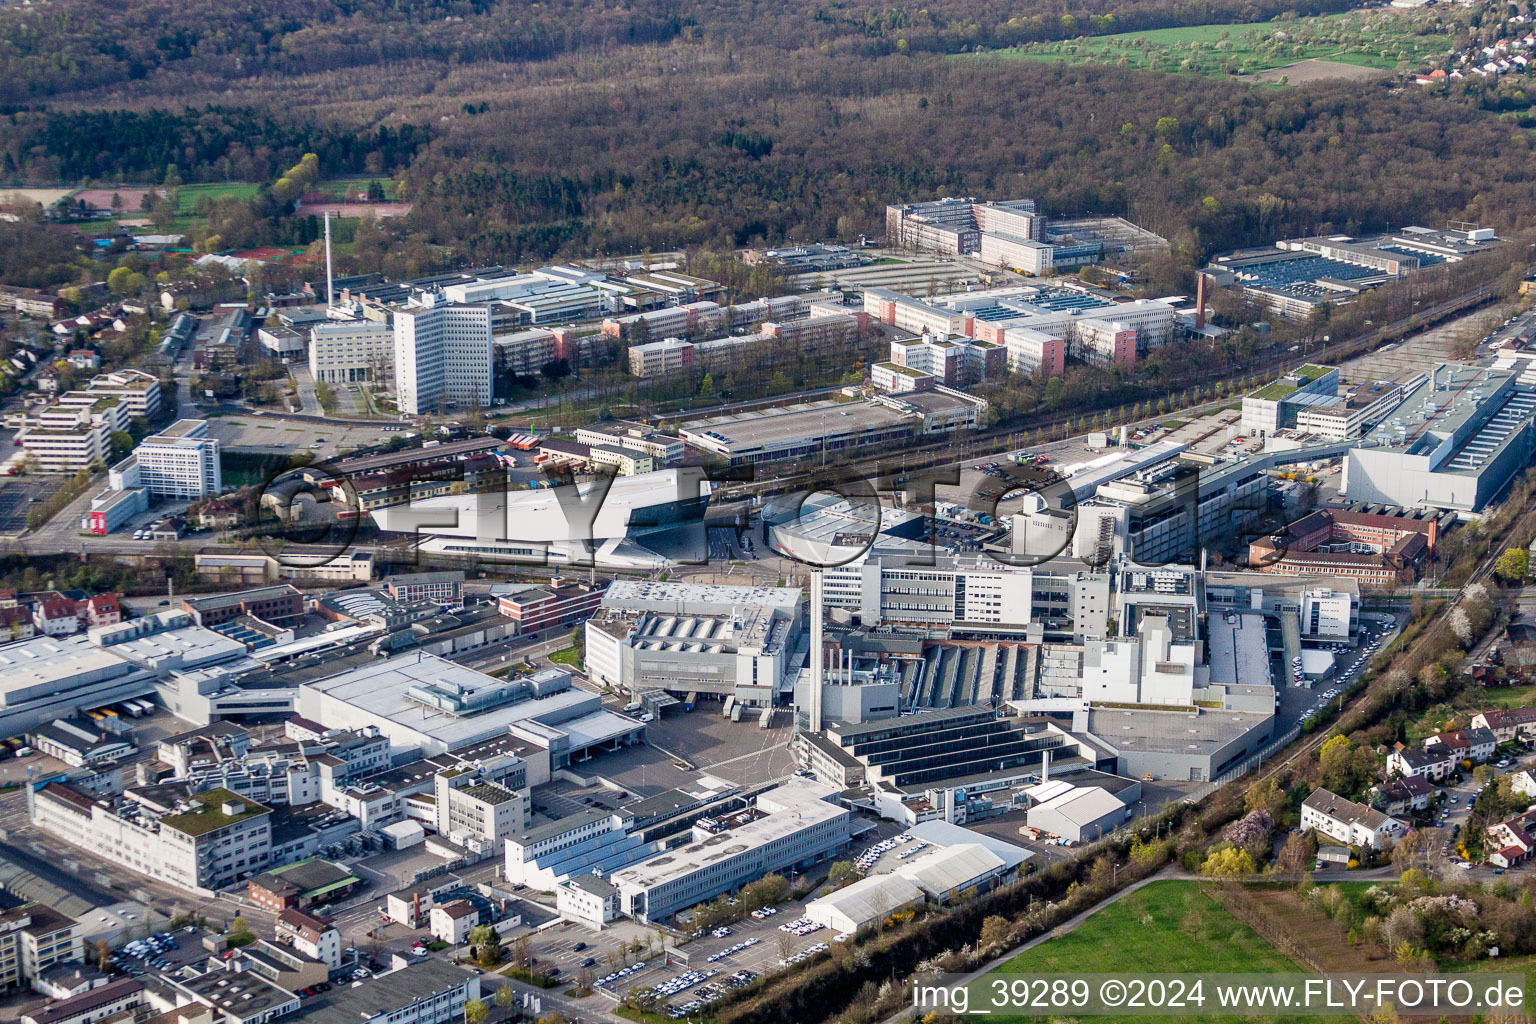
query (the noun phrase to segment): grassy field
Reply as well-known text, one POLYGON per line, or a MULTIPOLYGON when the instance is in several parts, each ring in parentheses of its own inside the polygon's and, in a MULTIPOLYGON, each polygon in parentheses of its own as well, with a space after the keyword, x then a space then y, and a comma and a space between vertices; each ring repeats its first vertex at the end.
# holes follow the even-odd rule
MULTIPOLYGON (((1198 882, 1167 881, 1151 884, 1095 914, 1070 934, 1042 942, 1004 964, 999 973, 1116 973, 1161 974, 1182 972, 1281 973, 1304 971, 1202 892, 1198 882)), ((1183 1021, 1238 1020, 1211 1015, 1164 1018, 1183 1021)), ((1312 1018, 1267 1016, 1266 1021, 1297 1022, 1312 1018)), ((1031 1019, 1018 1017, 993 1018, 1008 1020, 1031 1019)))
POLYGON ((1205 25, 1127 33, 1034 44, 991 52, 983 57, 1055 61, 1206 75, 1248 75, 1311 59, 1321 59, 1370 68, 1393 69, 1405 62, 1411 66, 1434 54, 1447 52, 1452 41, 1447 36, 1414 34, 1414 16, 1407 12, 1375 11, 1232 25, 1205 25))
POLYGON ((254 183, 208 183, 180 185, 177 195, 177 216, 187 217, 195 215, 196 204, 200 197, 206 196, 210 202, 225 196, 233 196, 243 199, 253 198, 259 190, 259 185, 254 183))

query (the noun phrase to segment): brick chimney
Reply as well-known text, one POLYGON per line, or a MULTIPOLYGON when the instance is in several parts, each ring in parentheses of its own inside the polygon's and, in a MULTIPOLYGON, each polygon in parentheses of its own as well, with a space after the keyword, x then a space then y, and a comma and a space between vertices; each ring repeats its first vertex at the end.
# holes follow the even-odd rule
POLYGON ((1197 331, 1203 330, 1205 325, 1206 277, 1203 273, 1197 273, 1197 291, 1194 324, 1197 331))

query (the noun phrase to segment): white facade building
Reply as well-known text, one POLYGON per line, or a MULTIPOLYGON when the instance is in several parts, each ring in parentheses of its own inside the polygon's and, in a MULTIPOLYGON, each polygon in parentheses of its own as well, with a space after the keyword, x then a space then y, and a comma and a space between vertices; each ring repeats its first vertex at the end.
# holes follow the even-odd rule
POLYGON ((161 433, 144 439, 129 457, 112 467, 110 481, 120 491, 142 486, 150 496, 189 499, 200 499, 221 493, 222 487, 219 440, 209 435, 206 420, 180 419, 161 433))
POLYGON ((1321 833, 1350 846, 1366 846, 1379 849, 1401 837, 1406 830, 1402 822, 1370 807, 1350 801, 1324 789, 1317 789, 1303 802, 1300 823, 1302 830, 1314 828, 1321 833))
POLYGON ((707 825, 702 820, 693 827, 693 842, 613 872, 609 880, 618 888, 622 912, 641 922, 663 921, 677 912, 770 873, 811 864, 844 850, 849 844, 849 811, 834 803, 836 789, 797 778, 760 795, 755 807, 707 825))
POLYGON ((394 379, 395 342, 394 333, 390 325, 364 320, 321 323, 311 328, 308 363, 313 380, 329 384, 339 384, 367 382, 392 386, 394 379))
POLYGON ((492 341, 490 311, 487 307, 452 305, 435 296, 427 296, 408 306, 393 311, 393 333, 397 399, 401 413, 415 415, 430 412, 442 406, 489 406, 492 399, 492 341))

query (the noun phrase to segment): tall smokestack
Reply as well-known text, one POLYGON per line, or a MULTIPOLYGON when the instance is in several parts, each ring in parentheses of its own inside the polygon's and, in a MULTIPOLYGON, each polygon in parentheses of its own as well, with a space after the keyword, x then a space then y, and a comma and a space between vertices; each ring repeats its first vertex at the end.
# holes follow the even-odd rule
POLYGON ((807 709, 807 727, 812 734, 819 734, 822 730, 822 688, 824 684, 823 617, 823 579, 821 570, 817 569, 811 572, 811 652, 809 705, 807 709))
POLYGON ((325 250, 326 260, 326 300, 328 310, 334 302, 332 258, 330 219, 330 214, 327 210, 324 215, 325 250))
POLYGON ((1196 331, 1204 330, 1205 322, 1206 286, 1206 275, 1197 272, 1197 289, 1195 318, 1194 322, 1196 331))

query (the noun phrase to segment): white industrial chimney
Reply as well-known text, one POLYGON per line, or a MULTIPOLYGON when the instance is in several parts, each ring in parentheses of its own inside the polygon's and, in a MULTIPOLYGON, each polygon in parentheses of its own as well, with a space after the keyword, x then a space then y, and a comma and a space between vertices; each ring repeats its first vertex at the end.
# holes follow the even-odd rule
POLYGON ((324 214, 325 256, 326 260, 326 302, 328 311, 334 303, 330 215, 328 210, 324 214))
POLYGON ((811 572, 811 652, 809 698, 807 712, 807 729, 814 734, 820 734, 822 730, 822 689, 824 682, 823 619, 823 579, 821 570, 817 569, 811 572))

